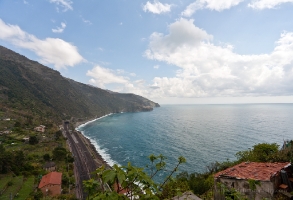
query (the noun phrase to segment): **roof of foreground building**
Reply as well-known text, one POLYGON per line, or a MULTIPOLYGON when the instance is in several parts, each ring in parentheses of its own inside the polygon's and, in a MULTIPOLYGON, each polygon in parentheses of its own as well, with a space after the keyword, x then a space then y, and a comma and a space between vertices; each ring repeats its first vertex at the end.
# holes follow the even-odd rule
POLYGON ((42 177, 42 178, 39 184, 38 188, 41 188, 49 184, 56 185, 61 185, 62 179, 62 173, 58 172, 50 172, 50 173, 42 177))
POLYGON ((280 163, 268 163, 248 162, 242 162, 242 163, 226 169, 215 174, 214 177, 217 178, 223 177, 241 179, 251 179, 255 180, 268 181, 281 170, 290 166, 290 162, 280 163))

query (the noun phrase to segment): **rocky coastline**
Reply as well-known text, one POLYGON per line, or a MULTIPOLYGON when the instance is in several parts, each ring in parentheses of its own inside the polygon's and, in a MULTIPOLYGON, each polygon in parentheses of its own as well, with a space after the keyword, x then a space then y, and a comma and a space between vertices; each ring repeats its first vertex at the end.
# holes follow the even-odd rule
MULTIPOLYGON (((88 148, 89 152, 92 154, 93 158, 98 165, 99 166, 105 165, 108 168, 112 167, 105 161, 101 155, 97 150, 96 148, 92 143, 89 138, 82 134, 82 132, 78 131, 77 128, 82 125, 85 124, 92 122, 101 118, 104 117, 103 115, 102 117, 96 118, 90 118, 86 120, 79 121, 74 123, 74 128, 83 142, 88 148)), ((104 115, 106 116, 108 115, 104 115)))

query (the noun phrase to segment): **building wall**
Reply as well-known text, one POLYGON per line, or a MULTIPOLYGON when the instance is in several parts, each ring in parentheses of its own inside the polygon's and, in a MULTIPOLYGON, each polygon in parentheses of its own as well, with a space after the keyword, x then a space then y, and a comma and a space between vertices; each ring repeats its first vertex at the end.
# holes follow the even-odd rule
POLYGON ((42 192, 44 196, 53 196, 60 195, 61 193, 61 185, 55 185, 49 184, 47 185, 42 188, 41 189, 42 192), (48 192, 45 190, 48 189, 48 192))
POLYGON ((52 166, 54 167, 42 168, 47 171, 52 171, 50 172, 55 171, 56 171, 56 166, 52 166))
POLYGON ((223 178, 219 178, 215 180, 215 186, 217 186, 217 183, 221 183, 225 185, 229 188, 233 188, 245 195, 250 199, 261 200, 264 198, 268 198, 269 199, 273 198, 274 191, 275 191, 274 187, 274 183, 269 181, 262 181, 261 180, 260 185, 256 185, 256 190, 254 191, 251 190, 249 184, 248 180, 235 179, 223 178))

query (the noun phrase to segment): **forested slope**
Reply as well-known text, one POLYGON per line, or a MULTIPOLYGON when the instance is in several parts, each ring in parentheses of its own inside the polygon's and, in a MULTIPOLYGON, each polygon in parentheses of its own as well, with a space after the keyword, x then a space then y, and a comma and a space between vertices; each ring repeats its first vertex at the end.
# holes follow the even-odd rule
POLYGON ((42 119, 49 119, 55 121, 63 119, 80 118, 87 118, 98 117, 109 113, 122 112, 131 112, 148 111, 159 105, 147 99, 137 95, 131 94, 121 94, 112 92, 88 85, 80 83, 70 79, 61 76, 59 72, 31 60, 4 47, 0 46, 0 101, 2 112, 16 113, 24 116, 24 118, 33 119, 37 118, 42 119))

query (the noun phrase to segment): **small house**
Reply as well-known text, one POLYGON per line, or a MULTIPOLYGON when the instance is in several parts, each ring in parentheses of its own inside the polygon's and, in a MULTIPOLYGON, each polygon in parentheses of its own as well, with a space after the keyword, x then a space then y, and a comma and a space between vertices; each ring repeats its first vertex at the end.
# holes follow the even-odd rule
POLYGON ((29 141, 29 137, 24 137, 23 139, 24 143, 28 143, 29 141))
POLYGON ((61 193, 62 174, 63 173, 57 172, 50 172, 50 173, 42 177, 42 178, 40 182, 38 187, 42 192, 44 196, 53 196, 60 195, 61 193))
POLYGON ((5 134, 10 134, 12 132, 8 130, 7 130, 2 132, 5 134))
POLYGON ((51 161, 50 162, 46 162, 43 166, 43 169, 47 171, 55 171, 56 170, 56 166, 55 162, 51 161))
POLYGON ((44 125, 40 125, 40 126, 34 128, 35 131, 41 132, 45 132, 45 126, 44 125))
POLYGON ((292 190, 291 180, 293 179, 290 176, 292 175, 291 170, 291 165, 289 162, 281 163, 269 163, 247 162, 243 162, 239 164, 219 172, 214 175, 215 185, 215 199, 222 199, 219 188, 218 189, 218 184, 222 184, 228 188, 233 188, 239 192, 246 196, 250 199, 260 200, 265 198, 272 199, 275 193, 281 190, 290 191, 292 190))

